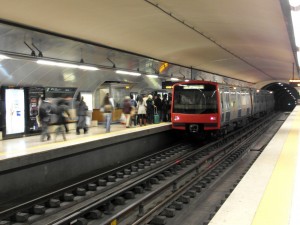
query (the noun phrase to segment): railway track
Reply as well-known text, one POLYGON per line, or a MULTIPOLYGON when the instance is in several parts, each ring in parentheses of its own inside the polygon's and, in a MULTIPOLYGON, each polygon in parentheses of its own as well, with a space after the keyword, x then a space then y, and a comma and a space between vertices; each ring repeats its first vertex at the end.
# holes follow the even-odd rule
POLYGON ((166 217, 171 217, 195 196, 200 194, 216 180, 222 176, 230 166, 245 153, 251 142, 266 129, 271 120, 266 121, 257 121, 249 127, 237 131, 220 140, 205 145, 201 147, 188 144, 182 144, 171 147, 153 155, 143 158, 102 174, 84 180, 75 184, 7 209, 0 212, 0 225, 7 224, 74 224, 78 225, 85 224, 165 224, 166 217))

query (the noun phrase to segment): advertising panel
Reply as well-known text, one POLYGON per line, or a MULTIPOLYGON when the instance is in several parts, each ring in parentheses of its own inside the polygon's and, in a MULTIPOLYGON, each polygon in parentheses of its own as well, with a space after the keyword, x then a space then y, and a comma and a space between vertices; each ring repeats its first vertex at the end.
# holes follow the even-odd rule
POLYGON ((22 89, 5 89, 5 97, 6 117, 5 121, 6 123, 6 135, 12 134, 23 133, 24 133, 25 125, 25 118, 24 114, 25 110, 24 103, 24 90, 22 89))
POLYGON ((27 133, 33 133, 39 131, 38 125, 36 119, 36 118, 38 114, 38 106, 39 102, 38 102, 40 97, 44 96, 44 88, 40 87, 32 87, 28 88, 28 101, 25 103, 28 104, 28 110, 27 128, 27 133))

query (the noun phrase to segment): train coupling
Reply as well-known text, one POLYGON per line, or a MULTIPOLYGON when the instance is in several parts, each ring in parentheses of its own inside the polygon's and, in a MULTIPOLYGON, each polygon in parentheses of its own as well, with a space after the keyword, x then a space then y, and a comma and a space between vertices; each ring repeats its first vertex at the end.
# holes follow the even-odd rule
POLYGON ((197 124, 190 124, 189 126, 189 130, 191 133, 195 133, 199 132, 199 125, 197 124))

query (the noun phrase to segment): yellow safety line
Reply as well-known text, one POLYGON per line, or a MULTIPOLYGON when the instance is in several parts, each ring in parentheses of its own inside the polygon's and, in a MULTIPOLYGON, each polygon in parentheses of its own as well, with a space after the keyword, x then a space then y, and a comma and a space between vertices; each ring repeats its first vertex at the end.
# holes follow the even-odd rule
POLYGON ((257 210, 251 225, 288 225, 291 210, 293 193, 294 182, 296 171, 299 133, 298 132, 300 125, 300 112, 297 111, 296 118, 293 122, 292 126, 279 158, 274 169, 268 184, 266 190, 257 210))

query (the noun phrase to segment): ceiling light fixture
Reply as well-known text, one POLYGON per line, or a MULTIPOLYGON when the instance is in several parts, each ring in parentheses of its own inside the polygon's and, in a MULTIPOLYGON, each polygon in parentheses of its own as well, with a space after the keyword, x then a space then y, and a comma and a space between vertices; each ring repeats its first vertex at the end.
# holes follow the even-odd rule
POLYGON ((46 65, 61 67, 68 68, 76 68, 84 70, 92 70, 90 71, 100 70, 96 67, 83 65, 72 64, 70 63, 58 62, 47 60, 39 60, 35 61, 39 64, 46 65))
POLYGON ((141 76, 141 73, 127 71, 119 70, 117 70, 116 73, 119 74, 129 75, 136 76, 141 76))
POLYGON ((7 59, 11 59, 11 58, 5 55, 0 54, 0 60, 7 59))
POLYGON ((158 78, 158 75, 152 74, 147 74, 146 76, 150 78, 158 78))

